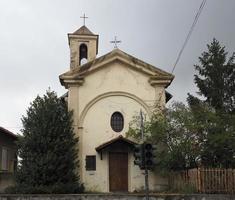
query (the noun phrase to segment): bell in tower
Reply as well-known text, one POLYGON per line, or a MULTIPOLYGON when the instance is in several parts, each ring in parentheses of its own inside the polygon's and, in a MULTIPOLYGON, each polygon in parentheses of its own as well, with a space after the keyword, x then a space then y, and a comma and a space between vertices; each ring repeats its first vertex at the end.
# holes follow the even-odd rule
POLYGON ((82 66, 84 64, 95 59, 98 52, 98 37, 100 36, 93 34, 84 24, 83 26, 73 33, 69 33, 68 36, 70 51, 70 67, 71 69, 82 66))

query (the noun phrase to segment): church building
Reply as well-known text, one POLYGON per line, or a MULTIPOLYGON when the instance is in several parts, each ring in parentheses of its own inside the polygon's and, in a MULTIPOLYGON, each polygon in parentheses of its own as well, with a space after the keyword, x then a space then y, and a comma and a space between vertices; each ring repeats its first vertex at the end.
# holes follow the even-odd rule
MULTIPOLYGON (((130 121, 142 110, 149 119, 153 110, 157 106, 163 108, 171 95, 164 90, 171 84, 174 77, 173 75, 128 54, 117 48, 100 57, 96 57, 98 53, 99 35, 94 34, 84 25, 74 32, 68 34, 68 39, 70 51, 70 69, 59 77, 61 83, 68 91, 67 101, 69 110, 73 110, 74 130, 79 139, 78 151, 80 164, 79 171, 80 178, 85 187, 86 191, 95 192, 126 192, 143 191, 144 187, 144 171, 140 170, 138 166, 134 165, 133 147, 136 142, 126 137, 125 134, 128 130, 130 121)), ((166 184, 165 180, 155 173, 150 172, 149 179, 150 190, 159 190, 166 184)))

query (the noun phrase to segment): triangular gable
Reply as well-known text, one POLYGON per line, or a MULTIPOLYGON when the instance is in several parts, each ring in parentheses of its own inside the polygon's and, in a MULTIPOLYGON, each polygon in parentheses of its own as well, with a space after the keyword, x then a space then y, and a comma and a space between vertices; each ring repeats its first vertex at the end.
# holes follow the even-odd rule
POLYGON ((119 49, 114 49, 114 50, 106 54, 87 63, 81 66, 71 70, 59 76, 61 84, 66 86, 66 81, 67 83, 78 82, 74 80, 80 80, 80 82, 88 75, 103 67, 112 62, 117 61, 124 63, 126 63, 128 67, 129 66, 143 73, 147 74, 150 78, 149 80, 150 84, 157 84, 159 83, 164 85, 163 81, 167 81, 166 86, 166 87, 170 84, 174 77, 173 75, 165 71, 155 67, 124 52, 119 49))
POLYGON ((94 35, 96 34, 92 33, 85 25, 81 27, 72 34, 76 35, 94 35))
POLYGON ((126 138, 125 138, 121 135, 104 143, 95 148, 97 152, 99 152, 109 147, 118 142, 122 142, 132 147, 137 144, 137 143, 130 140, 126 138))

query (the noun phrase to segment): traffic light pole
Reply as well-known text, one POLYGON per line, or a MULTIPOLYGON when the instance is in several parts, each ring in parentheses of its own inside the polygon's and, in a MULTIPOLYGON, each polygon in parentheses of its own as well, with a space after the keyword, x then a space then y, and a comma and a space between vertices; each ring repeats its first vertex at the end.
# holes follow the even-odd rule
POLYGON ((148 170, 146 166, 145 167, 145 192, 146 200, 149 200, 149 187, 148 174, 148 170))
MULTIPOLYGON (((146 164, 144 164, 145 172, 145 192, 146 200, 149 200, 149 187, 148 174, 148 170, 146 164)), ((142 110, 140 110, 140 115, 141 123, 140 127, 141 125, 141 133, 142 141, 144 144, 144 128, 143 117, 142 110)))

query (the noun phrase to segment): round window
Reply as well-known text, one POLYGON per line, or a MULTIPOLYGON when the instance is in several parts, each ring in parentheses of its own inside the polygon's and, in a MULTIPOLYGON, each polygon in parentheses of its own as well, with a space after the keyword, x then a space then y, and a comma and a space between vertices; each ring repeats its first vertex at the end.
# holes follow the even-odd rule
POLYGON ((112 129, 116 132, 121 132, 123 130, 124 124, 124 120, 123 115, 119 112, 114 112, 111 117, 111 125, 112 129))

